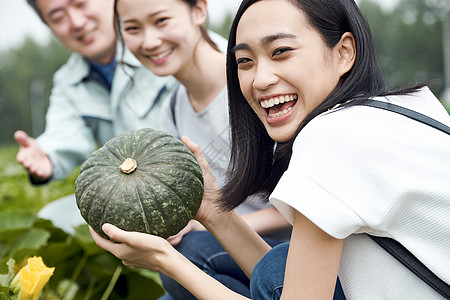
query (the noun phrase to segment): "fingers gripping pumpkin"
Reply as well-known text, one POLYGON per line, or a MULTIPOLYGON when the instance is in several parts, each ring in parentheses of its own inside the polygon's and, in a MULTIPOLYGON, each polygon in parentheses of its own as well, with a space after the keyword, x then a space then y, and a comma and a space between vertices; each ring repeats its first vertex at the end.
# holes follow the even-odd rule
POLYGON ((179 232, 195 215, 201 203, 203 192, 203 178, 201 169, 191 151, 179 140, 164 132, 147 129, 127 131, 112 139, 90 156, 81 167, 79 175, 75 183, 75 192, 77 205, 83 218, 99 234, 106 237, 101 228, 104 223, 110 223, 124 230, 148 233, 166 238, 179 232))

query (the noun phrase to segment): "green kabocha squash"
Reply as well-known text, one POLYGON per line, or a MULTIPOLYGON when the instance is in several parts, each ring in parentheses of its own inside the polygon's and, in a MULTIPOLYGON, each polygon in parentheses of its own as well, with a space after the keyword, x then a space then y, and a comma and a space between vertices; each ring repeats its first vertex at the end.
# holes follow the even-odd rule
POLYGON ((82 216, 91 227, 102 236, 106 237, 101 228, 104 223, 110 223, 124 230, 148 233, 166 238, 179 232, 195 215, 200 206, 203 193, 203 178, 201 169, 191 151, 179 140, 164 132, 147 129, 127 131, 110 140, 102 147, 93 153, 81 166, 80 173, 75 183, 76 202, 82 216))

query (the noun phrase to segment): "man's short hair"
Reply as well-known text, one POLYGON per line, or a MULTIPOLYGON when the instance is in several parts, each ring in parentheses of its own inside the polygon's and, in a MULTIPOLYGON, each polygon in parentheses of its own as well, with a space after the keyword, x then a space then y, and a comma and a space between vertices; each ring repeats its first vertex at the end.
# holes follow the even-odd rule
POLYGON ((45 23, 45 22, 42 15, 40 10, 37 4, 37 0, 27 0, 27 2, 35 11, 44 23, 45 23))

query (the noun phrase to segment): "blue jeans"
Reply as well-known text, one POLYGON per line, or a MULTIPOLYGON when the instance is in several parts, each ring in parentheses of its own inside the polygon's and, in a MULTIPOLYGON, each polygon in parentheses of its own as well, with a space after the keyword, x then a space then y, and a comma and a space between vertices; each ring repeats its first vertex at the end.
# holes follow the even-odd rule
MULTIPOLYGON (((199 268, 217 280, 230 289, 246 297, 250 297, 250 280, 223 248, 213 235, 207 231, 193 231, 185 235, 180 243, 175 248, 199 268)), ((160 297, 159 300, 171 300, 175 299, 182 300, 196 299, 192 294, 174 280, 160 273, 161 279, 164 287, 167 292, 164 296, 160 297)), ((272 247, 283 242, 273 239, 263 238, 272 247)))
MULTIPOLYGON (((251 296, 252 299, 265 300, 271 300, 280 299, 283 286, 286 262, 289 245, 289 243, 284 243, 275 247, 266 254, 256 265, 253 271, 250 284, 251 296)), ((345 297, 338 277, 333 300, 345 300, 345 297)))

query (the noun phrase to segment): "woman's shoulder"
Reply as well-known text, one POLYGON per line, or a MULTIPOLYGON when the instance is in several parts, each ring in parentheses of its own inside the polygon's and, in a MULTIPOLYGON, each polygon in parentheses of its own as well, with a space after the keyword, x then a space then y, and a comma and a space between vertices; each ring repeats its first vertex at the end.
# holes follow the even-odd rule
MULTIPOLYGON (((331 155, 343 155, 343 153, 353 153, 356 157, 360 153, 370 153, 377 152, 382 153, 392 148, 393 143, 400 149, 407 147, 414 147, 428 143, 427 147, 431 147, 439 141, 438 136, 441 132, 431 127, 397 113, 377 108, 360 105, 339 108, 328 111, 316 117, 303 128, 294 141, 294 151, 304 153, 318 148, 331 155)), ((420 112, 445 124, 450 125, 450 117, 437 99, 433 99, 431 92, 424 90, 417 94, 385 97, 376 100, 389 102, 420 112)))
POLYGON ((349 139, 357 137, 364 136, 368 133, 379 129, 376 125, 381 119, 378 111, 368 107, 362 106, 352 106, 333 109, 323 113, 312 120, 301 130, 295 141, 308 139, 319 140, 319 138, 324 142, 330 142, 330 140, 338 140, 349 139))
MULTIPOLYGON (((413 127, 421 124, 400 114, 378 108, 361 105, 346 106, 344 105, 321 114, 308 123, 299 135, 309 135, 311 134, 325 136, 339 136, 340 139, 354 136, 363 137, 368 134, 375 134, 378 132, 388 131, 393 134, 402 133, 402 124, 413 127)), ((437 120, 445 124, 450 126, 450 116, 440 102, 428 88, 424 87, 415 93, 404 95, 394 95, 383 97, 375 97, 372 99, 394 104, 420 113, 437 120)))
POLYGON ((442 104, 439 100, 427 86, 426 86, 413 93, 404 95, 395 95, 384 97, 377 97, 373 99, 376 100, 387 102, 416 111, 427 116, 435 119, 441 122, 450 126, 450 117, 448 113, 442 104))

